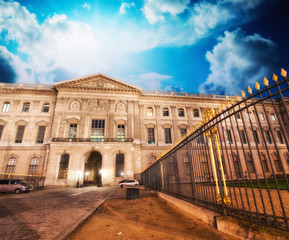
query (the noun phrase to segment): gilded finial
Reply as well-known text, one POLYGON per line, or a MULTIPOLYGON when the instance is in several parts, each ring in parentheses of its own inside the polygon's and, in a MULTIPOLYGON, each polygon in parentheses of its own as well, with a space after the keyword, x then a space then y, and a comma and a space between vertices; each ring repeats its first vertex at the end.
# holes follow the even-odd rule
POLYGON ((233 105, 233 100, 231 96, 230 101, 231 105, 233 105))
POLYGON ((245 93, 242 89, 241 94, 242 98, 245 98, 245 93))
POLYGON ((226 101, 226 106, 228 109, 229 106, 228 101, 226 101))
POLYGON ((239 98, 237 94, 235 94, 235 97, 236 101, 239 101, 239 98))
POLYGON ((278 78, 276 74, 275 76, 274 72, 272 78, 276 83, 278 80, 278 78))
POLYGON ((285 79, 287 76, 287 71, 285 71, 282 67, 281 70, 281 74, 285 79))
POLYGON ((267 78, 265 77, 264 76, 264 81, 263 82, 266 87, 269 85, 269 82, 267 78))
POLYGON ((222 103, 221 105, 221 109, 223 112, 224 108, 224 107, 222 103))
POLYGON ((260 89, 260 84, 257 83, 259 82, 256 82, 255 87, 259 92, 260 89))
POLYGON ((251 96, 252 94, 252 88, 251 90, 250 86, 248 86, 248 92, 251 96))

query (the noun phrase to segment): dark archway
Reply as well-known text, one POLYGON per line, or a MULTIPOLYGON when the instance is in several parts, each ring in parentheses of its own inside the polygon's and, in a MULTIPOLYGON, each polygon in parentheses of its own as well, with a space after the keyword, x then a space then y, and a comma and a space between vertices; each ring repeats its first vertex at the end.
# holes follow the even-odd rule
POLYGON ((100 153, 95 151, 94 151, 92 152, 91 152, 85 165, 85 173, 84 178, 85 185, 93 185, 102 186, 102 179, 100 169, 101 171, 102 165, 102 157, 100 153))

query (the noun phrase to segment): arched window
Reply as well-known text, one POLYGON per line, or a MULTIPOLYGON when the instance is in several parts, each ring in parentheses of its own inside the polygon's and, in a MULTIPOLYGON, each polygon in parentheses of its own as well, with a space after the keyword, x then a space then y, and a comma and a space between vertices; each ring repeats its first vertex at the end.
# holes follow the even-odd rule
POLYGON ((115 176, 118 177, 123 177, 124 175, 124 154, 120 153, 119 152, 116 156, 116 165, 115 176))
POLYGON ((156 160, 156 157, 154 155, 150 155, 152 156, 149 156, 149 164, 150 164, 156 160))
POLYGON ((49 112, 49 103, 44 103, 42 108, 42 112, 49 112))
POLYGON ((39 162, 39 158, 35 157, 33 158, 32 159, 30 163, 29 170, 28 174, 36 174, 38 169, 39 162))
POLYGON ((12 173, 14 173, 16 164, 16 159, 15 157, 11 157, 8 162, 8 163, 6 167, 6 172, 7 174, 12 173))
POLYGON ((67 179, 68 172, 69 156, 68 154, 63 154, 61 157, 60 163, 59 166, 58 179, 67 179))

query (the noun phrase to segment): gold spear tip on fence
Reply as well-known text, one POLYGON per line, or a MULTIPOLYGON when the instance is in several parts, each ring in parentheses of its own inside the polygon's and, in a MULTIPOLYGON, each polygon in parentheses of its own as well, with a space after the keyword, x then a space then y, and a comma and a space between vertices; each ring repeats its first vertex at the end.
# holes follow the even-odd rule
POLYGON ((269 85, 269 82, 267 78, 265 77, 264 76, 264 81, 263 82, 266 87, 269 85))
POLYGON ((221 105, 221 109, 223 112, 224 108, 224 107, 222 103, 221 105))
POLYGON ((231 105, 233 105, 233 100, 231 96, 230 101, 231 105))
POLYGON ((257 83, 259 82, 256 82, 255 87, 259 92, 260 89, 260 84, 257 83))
POLYGON ((235 97, 236 101, 239 101, 239 98, 237 94, 235 94, 235 97))
POLYGON ((245 93, 242 89, 241 94, 242 98, 245 98, 245 93))
POLYGON ((219 114, 221 111, 219 107, 217 107, 216 112, 216 114, 219 114))
POLYGON ((281 74, 285 79, 287 76, 287 71, 285 71, 282 67, 281 70, 281 74))
POLYGON ((226 106, 228 109, 229 106, 228 101, 226 101, 226 106))
POLYGON ((251 96, 252 94, 252 88, 251 90, 250 86, 248 86, 248 92, 251 96))
POLYGON ((276 74, 275 76, 274 72, 272 78, 276 83, 278 80, 278 78, 276 74))

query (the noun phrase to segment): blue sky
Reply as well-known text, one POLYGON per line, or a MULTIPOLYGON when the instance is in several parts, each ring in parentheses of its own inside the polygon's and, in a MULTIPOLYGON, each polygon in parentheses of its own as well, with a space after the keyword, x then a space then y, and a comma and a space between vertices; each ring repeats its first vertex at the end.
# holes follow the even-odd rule
POLYGON ((288 19, 289 1, 285 0, 181 0, 112 0, 100 1, 30 0, 12 1, 0 0, 0 82, 17 82, 46 84, 97 73, 102 73, 145 89, 183 92, 233 95, 254 85, 255 81, 261 82, 264 76, 271 78, 273 71, 280 76, 280 68, 289 69, 288 19))

